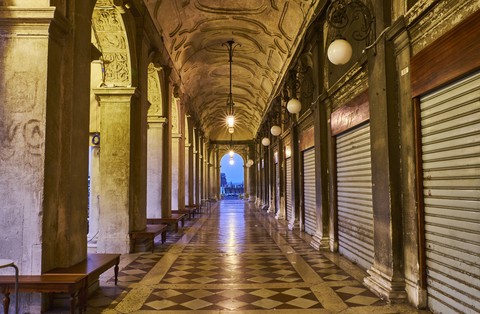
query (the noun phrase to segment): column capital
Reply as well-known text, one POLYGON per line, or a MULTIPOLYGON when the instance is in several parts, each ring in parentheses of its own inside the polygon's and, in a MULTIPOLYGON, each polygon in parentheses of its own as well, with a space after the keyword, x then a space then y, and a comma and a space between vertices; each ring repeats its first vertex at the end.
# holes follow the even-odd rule
POLYGON ((130 103, 132 96, 137 96, 138 94, 137 88, 133 87, 109 87, 107 88, 99 88, 93 89, 94 94, 99 98, 100 103, 110 103, 108 102, 117 103, 122 103, 126 102, 130 103))
POLYGON ((168 123, 168 118, 164 116, 148 116, 147 119, 148 123, 151 124, 160 124, 164 125, 168 123))
POLYGON ((180 133, 172 133, 171 135, 172 139, 178 139, 182 138, 182 134, 180 133))
MULTIPOLYGON (((37 34, 40 29, 44 31, 44 35, 48 36, 50 23, 57 17, 55 13, 55 7, 28 8, 24 7, 10 6, 6 7, 4 6, 0 6, 0 29, 6 28, 11 29, 14 27, 16 32, 22 34, 37 34)), ((63 20, 61 17, 59 20, 63 20)))

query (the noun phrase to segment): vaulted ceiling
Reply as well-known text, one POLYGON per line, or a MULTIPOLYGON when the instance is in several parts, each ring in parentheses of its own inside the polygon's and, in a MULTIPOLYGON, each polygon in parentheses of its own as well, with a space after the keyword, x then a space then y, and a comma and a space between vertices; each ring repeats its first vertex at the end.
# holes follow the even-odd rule
POLYGON ((144 0, 167 49, 173 63, 173 70, 181 79, 180 91, 185 95, 191 109, 195 111, 206 134, 212 140, 230 140, 225 121, 229 88, 229 55, 225 43, 233 39, 237 45, 233 53, 232 76, 233 85, 232 90, 236 122, 233 136, 234 140, 249 140, 254 138, 267 108, 272 100, 278 93, 284 76, 307 28, 313 18, 321 0, 144 0))

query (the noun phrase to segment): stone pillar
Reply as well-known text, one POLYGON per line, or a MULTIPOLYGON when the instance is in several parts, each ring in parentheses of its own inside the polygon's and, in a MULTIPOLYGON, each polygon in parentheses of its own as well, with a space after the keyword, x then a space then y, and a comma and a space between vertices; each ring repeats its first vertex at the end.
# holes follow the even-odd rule
POLYGON ((285 194, 284 196, 285 189, 284 168, 285 163, 284 152, 284 142, 279 138, 278 153, 279 179, 278 177, 275 183, 276 187, 278 182, 279 195, 279 199, 277 202, 279 205, 279 207, 275 217, 277 219, 284 220, 286 216, 285 207, 286 206, 285 201, 285 194))
MULTIPOLYGON (((406 298, 404 277, 403 273, 402 216, 400 180, 400 153, 399 149, 398 108, 395 59, 392 43, 382 38, 374 49, 369 50, 368 57, 370 123, 372 158, 372 199, 374 223, 374 264, 368 271, 370 276, 365 278, 364 284, 379 295, 391 301, 400 301, 406 298)), ((373 4, 376 17, 377 34, 390 24, 390 6, 385 1, 373 4)))
MULTIPOLYGON (((402 203, 403 221, 409 221, 404 225, 403 240, 404 263, 405 289, 408 296, 409 302, 418 308, 425 308, 427 305, 427 294, 425 282, 422 278, 421 263, 417 262, 423 258, 418 254, 422 250, 419 243, 418 214, 419 204, 416 193, 418 188, 417 184, 412 184, 417 179, 415 150, 414 147, 416 130, 414 126, 415 115, 414 108, 411 104, 411 84, 410 75, 406 75, 403 71, 397 71, 399 96, 400 136, 401 142, 400 144, 402 165, 401 166, 402 180, 401 184, 402 190, 402 203)), ((392 41, 395 45, 396 63, 397 69, 409 69, 411 58, 411 35, 405 24, 407 23, 404 18, 400 17, 391 28, 387 34, 387 39, 392 41)))
MULTIPOLYGON (((90 153, 89 186, 89 206, 88 225, 89 223, 88 233, 87 237, 88 241, 87 245, 90 247, 96 247, 97 243, 99 230, 100 196, 100 145, 94 145, 90 147, 90 153)), ((92 141, 96 141, 95 139, 92 141)))
POLYGON ((199 140, 198 138, 199 143, 198 148, 198 186, 197 191, 198 189, 198 194, 199 206, 201 201, 203 198, 204 200, 204 192, 203 188, 204 174, 203 167, 204 169, 203 142, 203 136, 199 134, 199 140))
POLYGON ((147 218, 158 218, 162 217, 162 211, 161 207, 162 201, 162 183, 163 161, 163 156, 162 152, 164 149, 164 145, 163 141, 165 129, 167 122, 166 118, 158 116, 158 117, 148 117, 147 144, 147 218))
POLYGON ((131 228, 132 220, 131 213, 132 209, 130 197, 131 179, 131 125, 132 97, 135 93, 135 88, 120 87, 116 88, 105 88, 93 90, 99 99, 101 111, 101 126, 102 144, 100 163, 100 177, 101 193, 100 206, 101 210, 99 219, 100 223, 97 252, 102 253, 128 253, 130 249, 130 242, 128 234, 131 228))
POLYGON ((256 199, 256 186, 257 182, 256 177, 256 170, 258 162, 255 157, 255 147, 254 143, 249 145, 248 155, 249 159, 253 159, 251 160, 255 162, 248 168, 249 176, 249 182, 248 186, 249 200, 254 202, 256 199))
POLYGON ((172 157, 171 161, 172 173, 172 177, 170 182, 171 186, 171 210, 178 210, 183 202, 184 200, 180 201, 183 195, 183 176, 181 173, 182 168, 180 162, 180 150, 184 150, 181 144, 182 140, 182 135, 177 133, 172 134, 172 151, 171 149, 172 157))
POLYGON ((192 145, 189 143, 185 143, 185 154, 184 152, 185 160, 185 172, 184 176, 185 186, 185 204, 189 204, 187 205, 193 204, 193 190, 192 179, 193 175, 192 156, 192 145))
MULTIPOLYGON (((0 239, 0 251, 3 258, 13 259, 23 274, 40 274, 42 270, 44 207, 43 200, 45 192, 46 168, 45 161, 47 153, 45 148, 47 139, 46 118, 48 80, 49 36, 50 23, 54 20, 55 7, 31 9, 1 6, 0 11, 0 62, 2 66, 0 96, 0 195, 1 199, 0 208, 0 228, 2 235, 0 239)), ((55 182, 60 178, 60 172, 49 174, 55 177, 55 182)), ((56 130, 56 136, 60 137, 61 130, 56 130)), ((55 151, 61 150, 58 146, 55 151)))
POLYGON ((200 204, 199 183, 199 169, 200 165, 199 146, 199 139, 198 130, 197 128, 193 128, 193 141, 194 145, 193 152, 193 189, 194 197, 193 195, 194 203, 198 205, 197 206, 200 204))
POLYGON ((328 158, 327 151, 322 144, 328 142, 331 138, 329 131, 326 110, 324 107, 317 104, 313 109, 315 135, 314 133, 315 151, 316 191, 316 208, 317 228, 315 233, 312 238, 311 245, 317 249, 329 247, 329 219, 330 221, 328 195, 329 191, 328 186, 328 158))
POLYGON ((301 153, 299 147, 299 143, 298 126, 296 122, 296 116, 291 128, 291 155, 292 177, 291 176, 292 184, 292 200, 291 202, 293 207, 291 220, 288 223, 288 228, 292 231, 295 227, 299 227, 300 207, 300 198, 301 200, 300 191, 300 184, 299 180, 301 171, 300 167, 300 163, 301 153))

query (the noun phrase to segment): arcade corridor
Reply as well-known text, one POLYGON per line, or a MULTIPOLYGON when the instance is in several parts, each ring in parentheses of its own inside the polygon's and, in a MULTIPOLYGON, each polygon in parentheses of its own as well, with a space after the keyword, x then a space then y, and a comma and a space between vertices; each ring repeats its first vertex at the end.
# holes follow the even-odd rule
MULTIPOLYGON (((188 222, 175 239, 170 231, 167 244, 155 243, 155 253, 123 254, 118 287, 114 287, 112 278, 103 278, 100 288, 89 300, 87 313, 152 313, 160 310, 164 313, 182 313, 189 310, 198 313, 217 313, 221 311, 249 312, 260 313, 264 310, 273 310, 277 313, 339 313, 430 313, 425 311, 419 311, 405 305, 389 306, 366 289, 361 282, 364 275, 361 270, 337 255, 315 251, 306 241, 267 214, 256 209, 252 203, 241 201, 221 201, 213 206, 211 214, 204 213, 195 219, 188 222)), ((110 271, 104 275, 111 275, 110 271)))
POLYGON ((86 305, 85 291, 90 291, 87 313, 220 313, 232 311, 259 313, 418 313, 426 309, 436 314, 480 314, 480 0, 274 0, 236 1, 202 0, 0 0, 0 223, 0 294, 5 295, 0 311, 25 314, 59 313, 64 297, 49 298, 53 292, 67 295, 72 314, 86 305), (226 181, 240 184, 241 201, 225 200, 232 191, 222 188, 222 179, 228 171, 220 159, 231 154, 240 158, 241 179, 226 181), (211 212, 198 215, 177 232, 169 229, 165 244, 160 240, 169 224, 180 224, 189 211, 204 203, 215 204, 211 212), (120 268, 119 285, 110 276, 120 268))

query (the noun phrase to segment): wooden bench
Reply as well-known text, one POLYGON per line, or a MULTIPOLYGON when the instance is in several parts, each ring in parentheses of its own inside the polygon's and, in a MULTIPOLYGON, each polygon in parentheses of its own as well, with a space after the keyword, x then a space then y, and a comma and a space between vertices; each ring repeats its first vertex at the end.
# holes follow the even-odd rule
POLYGON ((186 204, 185 209, 188 209, 192 211, 192 217, 194 217, 195 213, 199 212, 198 211, 198 206, 195 204, 189 204, 191 205, 187 205, 186 204))
POLYGON ((86 259, 81 262, 66 268, 56 268, 49 271, 44 274, 54 275, 62 275, 66 274, 73 275, 86 275, 86 288, 84 292, 84 301, 83 303, 86 309, 86 302, 88 295, 88 288, 98 280, 99 276, 110 268, 114 267, 114 282, 116 286, 118 282, 118 277, 120 254, 111 254, 89 253, 86 259))
POLYGON ((194 217, 194 210, 190 208, 184 208, 186 209, 172 210, 172 214, 185 214, 188 219, 190 219, 194 217))
MULTIPOLYGON (((75 313, 76 304, 79 304, 79 313, 83 313, 84 309, 86 309, 86 302, 87 276, 83 274, 44 274, 42 275, 22 275, 18 276, 18 291, 23 292, 56 293, 68 293, 70 296, 70 313, 75 313)), ((3 301, 4 313, 8 314, 10 302, 10 292, 15 288, 15 276, 0 276, 0 290, 4 297, 3 301)))
POLYGON ((155 225, 160 224, 165 224, 169 226, 175 225, 175 232, 178 232, 178 222, 181 222, 182 228, 184 225, 184 220, 186 215, 184 214, 174 214, 172 213, 169 217, 155 218, 147 218, 147 224, 151 224, 155 225))
POLYGON ((165 243, 166 239, 167 225, 165 224, 148 224, 145 229, 138 231, 133 231, 129 233, 130 237, 133 242, 133 251, 135 251, 136 240, 139 239, 147 239, 151 240, 152 250, 152 254, 154 251, 154 241, 155 237, 161 234, 161 239, 162 243, 165 243))

